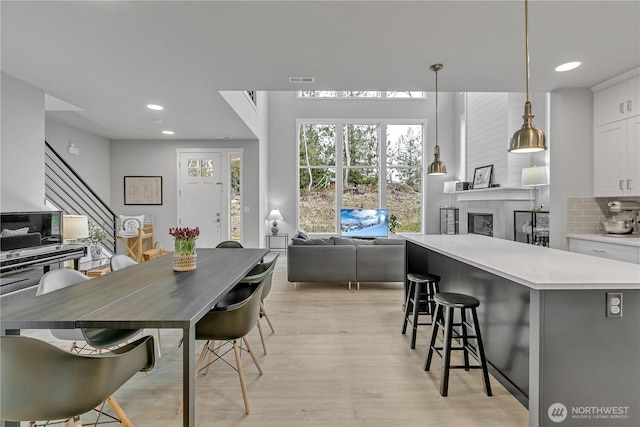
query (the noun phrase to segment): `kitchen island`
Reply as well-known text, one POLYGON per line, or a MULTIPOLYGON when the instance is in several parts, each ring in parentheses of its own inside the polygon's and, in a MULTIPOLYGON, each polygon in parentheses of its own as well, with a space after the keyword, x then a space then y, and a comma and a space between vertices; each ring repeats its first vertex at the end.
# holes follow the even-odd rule
POLYGON ((441 276, 440 291, 458 292, 472 295, 480 300, 479 314, 485 348, 492 374, 529 409, 530 426, 550 426, 562 422, 562 426, 640 426, 640 266, 633 264, 477 235, 402 235, 406 240, 406 272, 431 273, 441 276), (621 296, 621 314, 609 309, 616 302, 615 293, 621 296))

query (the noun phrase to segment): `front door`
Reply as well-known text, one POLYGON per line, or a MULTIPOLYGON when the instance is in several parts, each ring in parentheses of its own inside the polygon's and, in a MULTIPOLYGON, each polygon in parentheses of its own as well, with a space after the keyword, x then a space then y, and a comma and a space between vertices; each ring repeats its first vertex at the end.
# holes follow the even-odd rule
POLYGON ((179 179, 178 194, 178 222, 180 227, 200 228, 200 236, 197 241, 197 248, 214 248, 222 239, 222 224, 226 224, 226 216, 221 208, 223 191, 223 183, 221 179, 221 152, 197 152, 179 152, 178 175, 179 179))

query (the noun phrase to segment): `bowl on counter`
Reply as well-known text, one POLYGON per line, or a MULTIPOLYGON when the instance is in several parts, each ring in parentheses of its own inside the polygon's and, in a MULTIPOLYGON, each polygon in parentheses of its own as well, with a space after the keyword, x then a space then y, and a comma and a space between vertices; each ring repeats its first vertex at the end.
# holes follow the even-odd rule
POLYGON ((629 234, 633 232, 633 227, 631 221, 627 220, 617 219, 608 219, 602 221, 604 228, 607 233, 614 234, 629 234))

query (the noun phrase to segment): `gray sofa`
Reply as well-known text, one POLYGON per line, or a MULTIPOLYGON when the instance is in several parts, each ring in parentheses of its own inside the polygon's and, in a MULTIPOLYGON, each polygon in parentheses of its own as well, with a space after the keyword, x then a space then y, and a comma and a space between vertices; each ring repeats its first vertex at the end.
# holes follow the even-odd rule
POLYGON ((339 237, 316 239, 294 237, 287 249, 287 264, 288 282, 294 282, 294 289, 297 289, 297 282, 348 282, 350 291, 352 282, 356 282, 358 290, 361 282, 404 282, 405 241, 401 239, 378 238, 371 240, 350 239, 339 237))

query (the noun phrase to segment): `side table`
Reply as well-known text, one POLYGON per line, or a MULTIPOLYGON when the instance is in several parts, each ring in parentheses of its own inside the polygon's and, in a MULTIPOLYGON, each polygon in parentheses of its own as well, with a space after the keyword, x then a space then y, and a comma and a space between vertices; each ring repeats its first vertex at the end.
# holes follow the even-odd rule
POLYGON ((278 234, 270 234, 266 235, 266 247, 271 251, 282 251, 286 255, 287 251, 288 239, 288 233, 280 233, 278 234), (281 238, 282 242, 279 241, 281 238))

